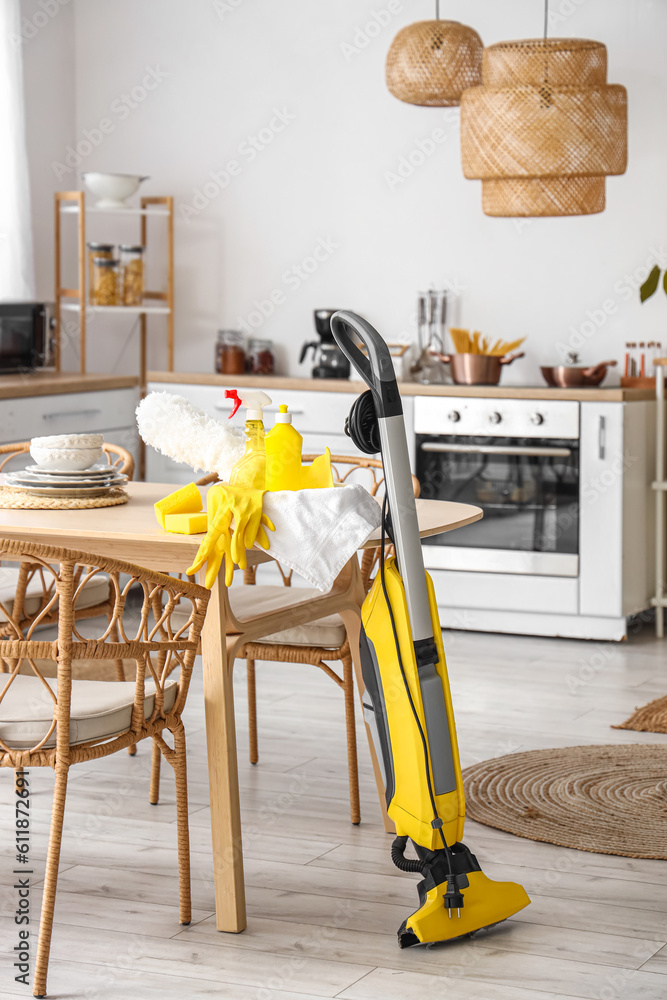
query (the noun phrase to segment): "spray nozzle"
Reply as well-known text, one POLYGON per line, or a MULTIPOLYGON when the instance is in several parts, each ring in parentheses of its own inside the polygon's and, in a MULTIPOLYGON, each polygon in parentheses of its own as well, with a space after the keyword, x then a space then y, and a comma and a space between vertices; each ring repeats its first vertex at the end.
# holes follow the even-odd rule
POLYGON ((225 398, 231 398, 234 402, 229 418, 230 419, 235 415, 241 405, 247 407, 246 420, 262 420, 263 414, 263 407, 271 403, 271 399, 267 394, 260 390, 256 390, 240 393, 234 389, 227 389, 225 392, 225 398))

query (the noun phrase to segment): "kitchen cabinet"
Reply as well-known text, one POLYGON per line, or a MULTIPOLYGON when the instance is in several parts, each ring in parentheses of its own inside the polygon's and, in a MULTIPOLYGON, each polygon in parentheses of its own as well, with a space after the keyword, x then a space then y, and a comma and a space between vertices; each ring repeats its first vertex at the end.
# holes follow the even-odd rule
POLYGON ((124 447, 132 454, 137 463, 139 458, 139 443, 135 419, 135 411, 138 400, 138 388, 113 389, 6 398, 0 398, 0 443, 27 440, 33 437, 69 433, 102 433, 106 440, 124 447))
POLYGON ((649 607, 654 568, 654 521, 652 517, 653 500, 650 485, 654 478, 655 450, 655 403, 633 405, 594 403, 581 403, 582 437, 588 444, 581 457, 580 524, 580 614, 624 618, 649 607))

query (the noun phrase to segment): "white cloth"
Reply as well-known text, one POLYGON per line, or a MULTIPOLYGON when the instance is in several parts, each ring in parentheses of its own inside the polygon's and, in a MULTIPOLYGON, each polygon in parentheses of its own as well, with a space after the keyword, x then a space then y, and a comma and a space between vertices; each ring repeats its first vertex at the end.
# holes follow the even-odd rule
POLYGON ((381 507, 361 484, 351 484, 340 487, 294 491, 266 492, 263 499, 263 510, 275 525, 275 531, 266 530, 270 545, 269 554, 284 566, 293 569, 321 592, 327 592, 348 560, 381 523, 381 507))

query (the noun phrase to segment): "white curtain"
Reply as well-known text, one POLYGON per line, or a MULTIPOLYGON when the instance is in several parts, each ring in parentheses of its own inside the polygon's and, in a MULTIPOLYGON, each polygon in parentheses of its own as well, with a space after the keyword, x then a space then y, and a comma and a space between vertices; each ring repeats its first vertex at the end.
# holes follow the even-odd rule
POLYGON ((34 296, 34 280, 28 167, 25 128, 24 94, 22 70, 22 49, 20 0, 0 0, 0 300, 31 300, 34 296))

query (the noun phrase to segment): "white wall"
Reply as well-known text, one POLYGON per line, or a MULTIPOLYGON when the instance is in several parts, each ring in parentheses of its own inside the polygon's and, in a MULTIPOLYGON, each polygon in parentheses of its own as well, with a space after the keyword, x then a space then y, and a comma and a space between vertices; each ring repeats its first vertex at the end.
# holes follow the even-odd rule
MULTIPOLYGON (((482 215, 480 184, 463 179, 459 161, 458 112, 417 108, 394 100, 384 85, 384 59, 393 35, 403 25, 432 14, 432 3, 392 0, 390 22, 369 39, 364 27, 390 6, 389 0, 112 0, 71 0, 75 32, 76 138, 109 117, 115 127, 80 167, 150 173, 144 191, 176 195, 177 367, 184 370, 211 369, 216 328, 237 325, 273 294, 282 301, 257 329, 277 342, 281 369, 297 374, 298 345, 313 334, 311 312, 314 307, 350 307, 365 314, 390 340, 411 335, 416 291, 434 281, 459 290, 450 320, 508 340, 526 334, 528 357, 504 373, 506 382, 539 381, 538 366, 584 325, 581 353, 585 361, 621 356, 625 339, 661 339, 667 349, 667 302, 662 292, 642 308, 627 282, 643 278, 657 251, 666 266, 667 132, 662 125, 667 87, 667 3, 650 0, 551 0, 552 34, 592 37, 608 44, 610 82, 624 83, 629 90, 630 148, 627 175, 607 181, 607 211, 596 217, 526 221, 490 219, 482 215), (444 128, 446 139, 402 184, 389 183, 400 162, 437 128, 444 128), (322 262, 300 286, 290 273, 320 242, 322 262), (124 95, 139 87, 149 68, 165 76, 152 91, 136 91, 131 110, 124 95), (251 161, 246 139, 274 125, 273 137, 251 161), (239 168, 222 192, 210 178, 233 159, 239 168), (280 132, 275 108, 291 117, 280 132)), ((445 0, 442 13, 475 26, 486 43, 541 33, 541 4, 533 0, 445 0)), ((128 319, 91 332, 91 366, 124 370, 136 363, 135 343, 123 344, 133 332, 128 319)), ((164 366, 160 320, 151 325, 150 364, 164 366)), ((43 74, 35 58, 29 72, 43 74)))

